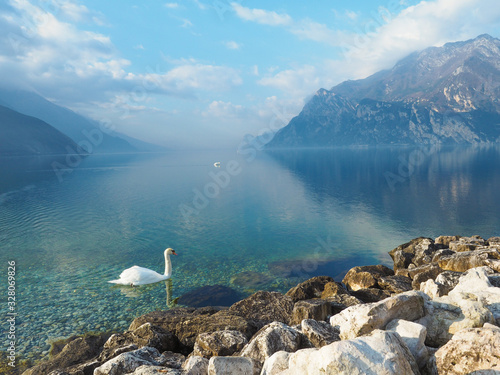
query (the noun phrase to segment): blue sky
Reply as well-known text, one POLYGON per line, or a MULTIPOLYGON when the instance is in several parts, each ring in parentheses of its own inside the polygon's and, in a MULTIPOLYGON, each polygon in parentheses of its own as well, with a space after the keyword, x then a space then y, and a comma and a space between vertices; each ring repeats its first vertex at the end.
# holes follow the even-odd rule
POLYGON ((33 90, 55 102, 100 121, 111 123, 117 130, 140 139, 176 148, 193 147, 236 147, 245 134, 257 134, 286 124, 289 119, 298 114, 310 95, 320 88, 329 88, 347 79, 363 78, 381 69, 388 69, 399 59, 414 51, 452 41, 471 39, 484 32, 500 38, 500 8, 495 0, 392 0, 378 1, 316 0, 310 3, 294 1, 204 0, 165 1, 99 0, 8 0, 0 4, 0 31, 4 37, 0 44, 0 68, 3 84, 33 90))

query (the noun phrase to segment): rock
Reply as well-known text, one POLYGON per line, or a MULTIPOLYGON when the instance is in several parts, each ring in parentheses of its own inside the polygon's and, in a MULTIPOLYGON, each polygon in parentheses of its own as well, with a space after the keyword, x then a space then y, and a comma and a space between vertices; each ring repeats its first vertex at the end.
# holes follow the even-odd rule
POLYGON ((242 356, 251 358, 261 363, 261 364, 269 357, 276 352, 281 351, 293 352, 303 347, 306 341, 305 336, 301 333, 290 327, 280 322, 273 322, 262 328, 250 341, 243 349, 240 354, 242 356))
MULTIPOLYGON (((248 338, 252 337, 265 323, 250 319, 247 319, 239 315, 230 313, 229 310, 222 310, 219 308, 205 307, 200 309, 188 308, 177 308, 166 311, 155 311, 136 318, 132 323, 129 329, 132 330, 146 322, 159 326, 173 333, 178 339, 180 343, 180 351, 185 354, 190 353, 193 349, 196 338, 200 333, 209 333, 227 329, 241 332, 248 338)), ((293 303, 289 300, 290 304, 289 308, 291 313, 293 303)), ((258 315, 258 311, 252 311, 252 316, 258 315)), ((274 305, 270 303, 270 308, 272 311, 274 305)), ((266 303, 265 299, 262 303, 266 303)))
POLYGON ((488 276, 488 279, 492 286, 496 287, 500 287, 500 275, 496 274, 494 275, 492 275, 488 276))
POLYGON ((288 369, 288 364, 290 353, 283 351, 278 351, 268 358, 266 360, 264 364, 260 375, 277 375, 288 369))
POLYGON ((94 335, 90 334, 82 336, 70 338, 64 346, 55 356, 48 361, 39 364, 25 371, 23 374, 28 375, 45 375, 56 369, 61 370, 67 370, 73 367, 83 367, 87 368, 91 371, 101 363, 95 361, 95 357, 100 353, 106 340, 109 338, 110 334, 104 334, 94 335))
POLYGON ((463 274, 462 272, 448 271, 443 271, 436 277, 435 281, 436 283, 444 285, 448 290, 448 292, 452 290, 458 283, 460 278, 463 274))
POLYGON ((252 360, 248 358, 240 357, 213 357, 209 360, 208 371, 208 375, 254 375, 254 365, 252 360))
POLYGON ((230 282, 235 285, 249 289, 260 289, 268 285, 275 279, 269 275, 258 272, 250 271, 246 271, 237 274, 231 277, 230 282))
POLYGON ((423 292, 411 291, 393 296, 379 302, 352 306, 331 317, 330 322, 332 326, 340 331, 340 336, 343 340, 350 339, 367 334, 376 329, 383 329, 387 323, 395 319, 402 319, 412 321, 419 319, 424 316, 424 301, 428 298, 423 292))
POLYGON ((463 272, 473 268, 485 266, 491 266, 490 260, 496 260, 500 259, 500 252, 494 248, 488 248, 472 251, 459 252, 453 255, 442 257, 438 262, 439 266, 444 270, 463 272))
POLYGON ((228 313, 246 318, 247 319, 253 319, 263 323, 262 325, 275 321, 278 321, 287 324, 290 322, 292 312, 294 304, 292 299, 277 292, 272 292, 260 291, 236 303, 229 308, 228 313))
POLYGON ((326 298, 326 300, 331 306, 331 315, 337 314, 348 307, 364 303, 361 300, 353 296, 341 294, 326 298))
POLYGON ((350 340, 340 341, 325 346, 320 349, 312 349, 300 350, 290 355, 288 362, 288 370, 284 371, 281 375, 311 375, 324 374, 347 375, 357 374, 370 375, 403 375, 420 374, 418 367, 411 353, 402 339, 397 333, 375 330, 369 335, 350 340))
POLYGON ((135 369, 134 373, 129 373, 125 375, 184 375, 184 374, 181 370, 168 368, 162 366, 158 366, 142 365, 135 369))
POLYGON ((476 250, 478 247, 486 245, 486 241, 479 236, 472 236, 470 237, 461 237, 457 240, 449 242, 449 249, 456 252, 460 252, 476 250))
POLYGON ((302 300, 295 303, 292 313, 292 317, 290 323, 292 325, 300 324, 303 319, 313 319, 323 321, 331 314, 332 310, 332 305, 328 301, 321 299, 313 299, 309 300, 302 300))
POLYGON ((464 328, 472 328, 481 327, 486 323, 498 323, 500 318, 500 289, 494 287, 489 284, 486 268, 477 268, 469 271, 461 277, 457 286, 446 296, 426 301, 426 308, 427 314, 419 322, 427 327, 427 332, 426 345, 434 347, 439 347, 447 343, 455 333, 464 328))
POLYGON ((388 323, 386 327, 387 331, 397 332, 405 343, 416 360, 417 363, 422 370, 429 358, 429 354, 426 346, 425 345, 425 340, 427 331, 426 327, 420 324, 399 319, 397 319, 388 323))
POLYGON ((324 285, 324 289, 321 295, 322 300, 323 299, 327 299, 326 298, 338 295, 347 295, 349 294, 347 290, 339 283, 332 281, 334 282, 329 282, 324 285))
POLYGON ((321 321, 317 321, 312 319, 304 319, 301 323, 301 328, 302 332, 316 348, 320 348, 333 342, 340 340, 339 332, 332 327, 329 323, 321 321))
POLYGON ((457 241, 462 237, 460 236, 440 236, 435 239, 435 244, 439 244, 444 246, 445 248, 449 248, 449 243, 452 241, 457 241))
POLYGON ((303 300, 322 297, 321 296, 324 290, 326 284, 334 281, 331 277, 325 276, 318 276, 307 280, 290 289, 286 294, 294 302, 301 300, 303 300))
POLYGON ((106 362, 94 370, 94 375, 120 375, 133 372, 139 367, 143 365, 158 366, 162 363, 164 358, 160 358, 161 356, 157 349, 148 347, 145 347, 131 352, 123 353, 112 359, 106 362))
POLYGON ((391 296, 391 293, 385 290, 383 290, 375 288, 367 288, 365 289, 360 289, 356 291, 351 292, 353 296, 365 303, 377 302, 385 299, 391 296))
POLYGON ((247 338, 239 331, 224 330, 211 333, 202 333, 197 336, 194 348, 193 355, 208 358, 215 356, 230 356, 237 352, 239 352, 248 342, 247 338))
POLYGON ((198 356, 190 356, 184 363, 182 367, 186 374, 187 375, 208 375, 208 370, 209 360, 205 358, 198 356))
POLYGON ((434 254, 431 262, 434 263, 438 262, 439 260, 440 259, 445 256, 454 255, 456 252, 449 249, 440 249, 442 250, 437 250, 434 254))
POLYGON ((348 290, 352 291, 356 291, 360 289, 375 288, 379 287, 378 281, 381 277, 394 275, 394 271, 387 267, 383 265, 377 265, 375 266, 367 266, 355 267, 349 270, 346 275, 342 281, 347 286, 348 290))
POLYGON ((412 264, 416 266, 420 266, 431 262, 433 253, 440 248, 440 246, 436 246, 433 239, 422 237, 414 239, 407 243, 401 245, 390 251, 389 254, 393 260, 394 264, 394 272, 401 268, 406 269, 412 264))
POLYGON ((432 299, 446 295, 451 290, 447 287, 441 284, 436 283, 434 280, 430 279, 420 284, 420 291, 424 292, 426 294, 432 299))
POLYGON ((487 241, 488 245, 491 246, 500 246, 500 237, 490 237, 487 241))
POLYGON ((179 342, 176 336, 162 328, 157 326, 155 326, 148 322, 135 329, 135 330, 117 334, 113 334, 106 342, 104 345, 103 350, 99 356, 99 360, 104 362, 124 352, 134 350, 145 346, 157 348, 160 352, 167 351, 177 351, 179 348, 179 342))
POLYGON ((380 288, 387 291, 391 293, 401 293, 412 290, 412 280, 408 277, 400 275, 394 275, 390 276, 386 276, 379 278, 378 283, 380 288))
POLYGON ((409 276, 412 280, 412 285, 413 289, 418 290, 420 289, 420 284, 430 279, 434 279, 444 270, 439 267, 438 263, 430 263, 430 264, 419 266, 408 270, 409 276))
POLYGON ((206 286, 195 289, 181 296, 178 300, 178 304, 193 307, 218 306, 230 306, 241 299, 241 295, 234 289, 221 285, 215 285, 213 286, 206 286))
POLYGON ((500 372, 500 330, 487 328, 471 328, 462 330, 456 333, 449 342, 438 350, 435 355, 437 371, 440 374, 454 375, 471 374, 481 370, 491 370, 491 372, 483 372, 492 374, 500 372))

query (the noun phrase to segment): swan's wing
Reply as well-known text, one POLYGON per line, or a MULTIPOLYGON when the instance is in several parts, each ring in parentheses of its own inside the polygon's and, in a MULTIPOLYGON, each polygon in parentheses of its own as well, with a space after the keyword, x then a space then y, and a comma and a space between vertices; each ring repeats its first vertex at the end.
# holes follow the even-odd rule
POLYGON ((120 274, 120 278, 117 280, 108 281, 111 283, 126 285, 141 285, 153 283, 163 280, 165 280, 165 276, 158 273, 152 270, 142 267, 134 266, 125 270, 120 274))

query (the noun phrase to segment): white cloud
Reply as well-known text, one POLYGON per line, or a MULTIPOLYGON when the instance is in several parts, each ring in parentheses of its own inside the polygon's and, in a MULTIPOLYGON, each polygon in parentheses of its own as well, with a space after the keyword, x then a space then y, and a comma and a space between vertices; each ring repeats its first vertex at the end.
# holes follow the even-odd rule
POLYGON ((228 41, 224 43, 225 47, 231 50, 239 50, 241 48, 241 44, 238 43, 234 41, 228 41))
POLYGON ((284 26, 292 24, 292 18, 287 14, 279 14, 273 11, 269 11, 261 9, 252 9, 244 7, 234 1, 231 5, 233 9, 236 13, 238 17, 247 21, 251 21, 256 22, 262 24, 274 26, 284 26))
POLYGON ((261 85, 276 88, 284 92, 290 97, 303 97, 317 90, 322 84, 318 68, 310 65, 306 65, 298 68, 283 70, 274 75, 262 78, 257 82, 261 85))
POLYGON ((175 9, 179 8, 179 4, 177 3, 166 3, 164 6, 167 8, 171 9, 175 9))

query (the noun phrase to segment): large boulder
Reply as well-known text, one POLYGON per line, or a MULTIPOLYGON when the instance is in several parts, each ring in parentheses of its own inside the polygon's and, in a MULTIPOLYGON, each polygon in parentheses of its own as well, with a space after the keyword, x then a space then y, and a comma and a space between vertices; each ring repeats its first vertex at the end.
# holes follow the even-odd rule
POLYGON ((182 369, 185 371, 186 375, 208 375, 208 370, 209 360, 203 357, 193 355, 186 360, 182 366, 182 369))
POLYGON ((95 359, 101 351, 110 334, 101 334, 99 335, 87 335, 76 337, 71 337, 62 348, 56 350, 56 354, 49 361, 43 362, 25 371, 23 374, 28 375, 45 375, 54 370, 70 369, 74 367, 82 367, 91 372, 95 368, 101 364, 95 359))
POLYGON ((427 300, 425 306, 427 315, 418 321, 427 327, 426 345, 434 347, 439 347, 447 343, 457 331, 467 328, 474 328, 481 327, 486 323, 494 323, 498 324, 500 321, 500 288, 493 287, 489 282, 488 277, 487 268, 479 268, 470 270, 460 278, 458 285, 450 292, 446 296, 434 298, 433 300, 427 300))
POLYGON ((353 296, 365 303, 369 303, 381 301, 391 296, 391 294, 389 291, 376 288, 363 288, 365 289, 360 289, 356 291, 351 292, 353 296))
POLYGON ((314 320, 315 319, 304 319, 301 323, 301 330, 302 332, 316 348, 320 348, 333 342, 340 340, 339 332, 330 324, 326 322, 314 320))
POLYGON ((412 281, 412 285, 413 289, 418 290, 420 289, 420 284, 430 279, 435 280, 438 275, 444 270, 440 268, 438 263, 431 263, 408 269, 408 274, 412 281))
MULTIPOLYGON (((320 349, 310 349, 300 350, 288 356, 288 369, 281 372, 275 372, 265 364, 270 374, 291 375, 311 375, 324 374, 351 375, 355 374, 372 375, 384 374, 389 375, 404 375, 420 374, 418 367, 411 353, 405 343, 397 333, 375 330, 369 335, 350 340, 339 341, 325 346, 320 349)), ((283 367, 283 362, 278 362, 279 366, 283 367)))
POLYGON ((360 266, 352 268, 349 270, 342 281, 347 287, 351 291, 356 291, 361 289, 374 288, 379 288, 378 280, 385 276, 393 276, 395 271, 383 265, 376 265, 374 266, 360 266))
POLYGON ((389 254, 393 260, 394 264, 394 271, 401 269, 407 269, 410 265, 417 266, 417 267, 431 262, 434 252, 442 247, 442 245, 436 245, 432 239, 423 237, 419 237, 414 239, 407 243, 400 245, 389 252, 389 254))
POLYGON ((230 356, 237 352, 239 352, 248 342, 247 338, 239 331, 224 330, 211 333, 202 333, 197 336, 192 355, 210 358, 213 356, 230 356))
POLYGON ((135 319, 128 330, 134 330, 144 323, 149 322, 153 325, 161 327, 175 335, 178 339, 180 343, 180 351, 186 354, 190 353, 193 349, 195 342, 197 336, 202 333, 209 333, 227 329, 238 331, 244 334, 248 339, 254 335, 265 323, 251 319, 247 319, 240 315, 230 313, 229 310, 222 310, 219 308, 206 307, 198 309, 188 308, 178 308, 166 311, 155 311, 141 316, 135 319))
POLYGON ((255 375, 259 373, 254 368, 254 364, 252 360, 248 358, 240 357, 213 357, 209 360, 208 371, 208 375, 255 375))
POLYGON ((271 357, 267 358, 265 362, 260 375, 278 375, 287 370, 288 368, 288 363, 291 353, 283 351, 275 352, 271 357))
POLYGON ((400 275, 393 275, 391 276, 385 276, 378 279, 378 284, 380 288, 391 293, 401 293, 412 290, 412 280, 408 277, 400 275))
POLYGON ((449 248, 449 245, 451 241, 457 241, 462 237, 460 236, 439 236, 434 240, 436 245, 441 245, 445 247, 445 248, 449 248))
POLYGON ((144 347, 134 351, 123 353, 112 359, 106 362, 94 370, 94 375, 120 375, 134 372, 139 367, 144 365, 151 366, 166 366, 169 361, 176 364, 171 368, 179 368, 183 362, 183 358, 176 358, 173 362, 169 357, 173 354, 169 351, 161 355, 156 348, 144 347), (165 355, 166 353, 171 353, 167 355, 165 355))
POLYGON ((388 323, 386 327, 386 331, 392 331, 398 333, 407 346, 422 370, 429 358, 429 354, 426 346, 425 345, 425 340, 427 331, 426 327, 420 324, 399 319, 397 319, 388 323))
POLYGON ((108 360, 122 353, 142 347, 146 346, 156 348, 161 352, 166 351, 177 351, 179 348, 179 342, 176 336, 162 328, 157 326, 155 326, 148 322, 144 324, 132 331, 127 331, 123 333, 114 334, 108 339, 104 345, 103 350, 99 356, 99 360, 103 362, 108 360))
POLYGON ((300 324, 303 319, 314 319, 320 321, 326 320, 326 318, 331 315, 332 309, 332 305, 328 301, 321 299, 313 299, 311 300, 302 300, 295 303, 292 313, 292 317, 290 323, 291 325, 295 325, 300 324))
POLYGON ((346 295, 350 294, 348 292, 341 283, 336 282, 332 281, 334 282, 329 282, 324 285, 324 288, 320 298, 324 299, 339 295, 346 295))
POLYGON ((242 356, 251 358, 261 363, 261 364, 269 357, 276 352, 281 351, 294 352, 299 349, 304 347, 308 341, 302 333, 280 322, 273 322, 262 328, 250 341, 243 349, 240 354, 242 356))
POLYGON ((376 329, 384 329, 387 323, 395 319, 400 319, 412 321, 422 318, 425 314, 424 305, 424 301, 429 298, 423 293, 418 291, 411 291, 396 295, 379 302, 352 306, 335 315, 330 318, 330 324, 340 332, 340 336, 343 340, 350 339, 367 334, 376 329))
POLYGON ((278 292, 260 291, 234 304, 228 309, 228 313, 234 315, 242 317, 246 319, 257 321, 260 323, 260 327, 274 321, 278 321, 289 325, 294 304, 291 298, 278 292))
POLYGON ((481 237, 476 235, 477 236, 465 237, 461 237, 457 240, 454 241, 450 241, 448 245, 451 250, 456 252, 460 252, 469 251, 475 250, 480 247, 484 247, 486 245, 486 241, 481 237))
POLYGON ((448 343, 440 348, 435 354, 437 374, 458 375, 475 374, 482 370, 490 370, 490 372, 484 372, 484 374, 489 374, 500 373, 500 329, 496 328, 469 328, 457 332, 448 343))
POLYGON ((464 272, 470 269, 480 267, 487 266, 497 271, 500 271, 500 252, 495 248, 486 248, 470 251, 458 252, 452 255, 442 257, 438 262, 439 266, 444 270, 460 272, 464 272))
POLYGON ((331 306, 331 314, 334 315, 340 312, 348 307, 364 303, 361 300, 353 296, 346 294, 338 294, 325 299, 331 306))
POLYGON ((307 280, 290 289, 286 294, 294 302, 302 300, 317 298, 321 297, 325 287, 325 285, 331 282, 334 282, 333 278, 326 276, 318 276, 307 280))

